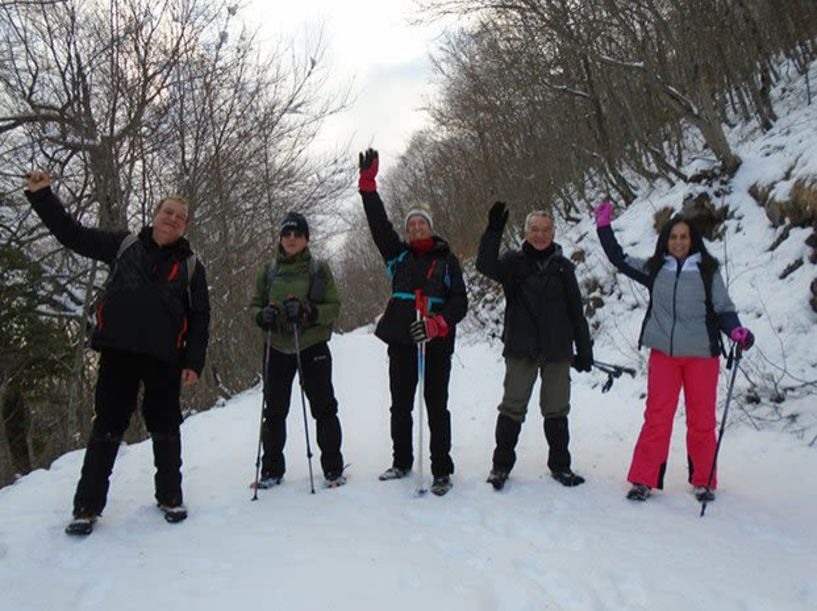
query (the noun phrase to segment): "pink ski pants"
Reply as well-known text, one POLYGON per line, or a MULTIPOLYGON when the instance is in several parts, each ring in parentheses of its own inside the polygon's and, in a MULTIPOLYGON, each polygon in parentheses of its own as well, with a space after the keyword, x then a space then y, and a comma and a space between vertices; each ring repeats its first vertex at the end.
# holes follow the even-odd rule
MULTIPOLYGON (((644 484, 652 488, 663 488, 663 481, 668 455, 674 417, 677 408, 680 391, 683 386, 686 410, 687 432, 686 438, 689 472, 689 482, 694 486, 707 486, 715 451, 716 406, 717 384, 720 364, 718 357, 707 358, 693 357, 671 357, 657 350, 652 350, 649 358, 648 371, 648 389, 644 422, 637 442, 627 479, 632 483, 644 484)), ((710 487, 715 490, 717 482, 714 476, 710 487)))

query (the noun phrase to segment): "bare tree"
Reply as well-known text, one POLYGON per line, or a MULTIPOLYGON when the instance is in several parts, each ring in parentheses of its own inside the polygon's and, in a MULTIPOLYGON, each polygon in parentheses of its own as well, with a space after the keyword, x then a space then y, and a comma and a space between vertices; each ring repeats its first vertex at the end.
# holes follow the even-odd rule
MULTIPOLYGON (((196 391, 187 395, 187 405, 199 409, 210 405, 215 396, 228 396, 253 382, 258 359, 253 347, 258 336, 244 313, 259 260, 269 256, 277 237, 275 229, 283 212, 291 207, 314 213, 317 223, 331 220, 330 205, 350 180, 350 168, 334 159, 315 157, 307 153, 324 118, 346 106, 347 92, 326 91, 328 69, 319 37, 300 53, 291 45, 264 51, 232 6, 213 0, 150 3, 143 0, 113 0, 108 3, 17 4, 0 6, 0 70, 0 165, 11 170, 0 174, 0 193, 7 194, 0 205, 0 245, 13 245, 44 270, 43 285, 36 311, 38 316, 58 318, 68 334, 65 343, 74 349, 73 366, 60 374, 68 400, 57 399, 62 442, 44 444, 48 449, 34 460, 37 464, 81 442, 89 414, 89 390, 96 359, 84 348, 88 307, 100 283, 95 266, 57 247, 21 200, 22 172, 33 165, 44 165, 54 175, 62 198, 79 221, 104 228, 126 228, 149 224, 155 203, 167 193, 180 193, 191 199, 193 220, 188 236, 208 269, 213 307, 210 365, 196 391)), ((28 411, 35 410, 45 385, 22 392, 28 411)))

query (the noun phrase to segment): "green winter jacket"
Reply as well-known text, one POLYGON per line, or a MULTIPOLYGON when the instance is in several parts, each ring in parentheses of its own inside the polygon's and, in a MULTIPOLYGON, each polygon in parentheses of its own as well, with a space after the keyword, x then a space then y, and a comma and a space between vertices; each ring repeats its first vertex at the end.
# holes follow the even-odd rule
MULTIPOLYGON (((340 310, 340 304, 335 283, 327 261, 320 261, 318 271, 312 283, 311 295, 307 295, 310 291, 309 266, 312 257, 308 247, 291 259, 287 259, 285 254, 279 245, 276 253, 277 267, 272 283, 268 287, 269 273, 271 263, 267 263, 257 274, 254 295, 250 304, 250 310, 253 320, 257 323, 258 314, 269 302, 281 306, 288 297, 295 296, 303 302, 309 302, 316 307, 318 314, 315 322, 306 322, 301 329, 300 338, 300 347, 302 351, 307 348, 330 339, 332 331, 332 325, 340 310)), ((283 353, 295 353, 295 347, 292 327, 287 323, 285 314, 281 311, 271 332, 271 347, 283 353)))

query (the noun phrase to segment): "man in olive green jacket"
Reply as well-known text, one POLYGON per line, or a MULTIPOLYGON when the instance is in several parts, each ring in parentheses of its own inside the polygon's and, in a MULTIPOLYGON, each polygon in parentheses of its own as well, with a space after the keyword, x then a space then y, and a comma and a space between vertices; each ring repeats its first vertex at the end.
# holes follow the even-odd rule
POLYGON ((265 402, 261 435, 264 451, 258 487, 265 488, 280 484, 285 471, 284 449, 286 438, 286 417, 289 410, 292 385, 297 369, 295 334, 297 329, 303 378, 302 385, 310 404, 310 410, 316 421, 317 441, 321 451, 321 464, 328 487, 337 487, 345 483, 341 450, 342 432, 337 414, 338 406, 332 384, 332 357, 327 343, 331 336, 332 325, 340 310, 340 304, 330 267, 326 262, 313 259, 308 247, 309 231, 306 219, 298 213, 289 212, 282 223, 279 243, 274 260, 266 264, 257 275, 255 291, 250 308, 255 321, 264 331, 269 343, 269 350, 265 345, 266 365, 264 390, 265 402))

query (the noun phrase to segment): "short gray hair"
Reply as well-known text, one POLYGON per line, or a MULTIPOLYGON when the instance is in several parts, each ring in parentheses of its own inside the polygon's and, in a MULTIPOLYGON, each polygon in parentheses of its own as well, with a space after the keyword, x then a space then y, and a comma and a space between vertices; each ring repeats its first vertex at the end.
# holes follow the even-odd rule
POLYGON ((544 210, 538 209, 540 210, 534 210, 528 213, 525 219, 524 227, 525 231, 528 231, 532 225, 533 219, 538 217, 543 218, 549 219, 551 221, 551 225, 554 226, 555 225, 553 216, 548 212, 544 210))

